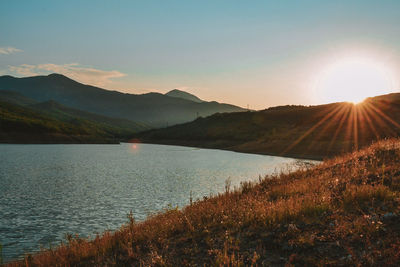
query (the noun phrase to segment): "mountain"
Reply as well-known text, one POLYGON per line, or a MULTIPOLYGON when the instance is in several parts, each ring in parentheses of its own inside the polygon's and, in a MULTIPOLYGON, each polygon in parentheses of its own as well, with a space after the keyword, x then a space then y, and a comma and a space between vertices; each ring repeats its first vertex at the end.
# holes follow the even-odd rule
POLYGON ((198 103, 200 103, 205 102, 196 96, 187 92, 176 89, 175 89, 166 93, 165 95, 172 97, 174 97, 189 100, 198 103))
POLYGON ((38 76, 22 78, 17 78, 10 76, 0 76, 0 90, 4 90, 17 92, 36 101, 41 102, 52 100, 64 105, 77 109, 106 116, 125 119, 132 121, 143 123, 152 127, 162 127, 195 120, 198 116, 206 116, 220 112, 232 112, 245 111, 242 108, 232 105, 213 102, 203 102, 199 103, 184 99, 156 93, 150 93, 138 95, 111 91, 96 87, 82 84, 59 74, 51 74, 47 76, 38 76))
POLYGON ((362 104, 356 105, 348 103, 335 103, 326 105, 310 106, 281 106, 255 112, 246 112, 222 114, 217 114, 204 118, 199 118, 195 121, 175 126, 138 133, 134 137, 143 142, 182 145, 224 149, 243 152, 298 157, 320 159, 340 154, 369 144, 375 140, 391 137, 396 137, 400 135, 400 94, 391 94, 367 99, 362 104))

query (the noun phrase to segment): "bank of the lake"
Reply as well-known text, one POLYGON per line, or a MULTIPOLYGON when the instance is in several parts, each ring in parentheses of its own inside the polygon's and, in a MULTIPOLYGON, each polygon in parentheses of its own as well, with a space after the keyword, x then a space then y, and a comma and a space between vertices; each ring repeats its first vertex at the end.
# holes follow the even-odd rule
POLYGON ((169 145, 187 147, 208 149, 229 151, 241 153, 260 155, 273 156, 279 157, 292 158, 301 160, 305 160, 322 161, 328 158, 323 152, 314 151, 313 153, 301 151, 287 152, 283 153, 285 149, 284 150, 284 146, 273 148, 275 149, 265 149, 261 146, 257 146, 255 145, 250 147, 246 146, 242 146, 230 145, 224 141, 216 142, 199 141, 185 140, 156 140, 138 139, 134 138, 129 140, 132 144, 137 143, 165 145, 169 145))
POLYGON ((121 228, 113 233, 106 232, 92 241, 71 238, 68 243, 57 248, 27 257, 24 261, 12 263, 8 266, 105 266, 193 266, 216 265, 237 266, 241 265, 278 266, 323 266, 327 265, 342 266, 396 266, 400 260, 400 200, 400 144, 399 140, 382 141, 360 151, 330 160, 316 166, 295 171, 288 174, 271 175, 257 183, 245 183, 238 189, 233 191, 226 188, 225 193, 198 201, 181 210, 172 208, 162 213, 153 216, 142 222, 137 222, 132 218, 121 228))

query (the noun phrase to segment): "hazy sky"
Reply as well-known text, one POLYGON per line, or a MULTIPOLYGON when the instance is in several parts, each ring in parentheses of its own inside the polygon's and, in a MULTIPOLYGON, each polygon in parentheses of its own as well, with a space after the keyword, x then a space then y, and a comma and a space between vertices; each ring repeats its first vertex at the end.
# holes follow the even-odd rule
POLYGON ((285 104, 316 104, 329 100, 321 100, 317 95, 313 86, 320 72, 338 58, 359 55, 370 57, 391 69, 395 75, 394 87, 382 89, 388 91, 398 90, 397 77, 400 73, 400 0, 386 1, 322 1, 223 1, 219 0, 205 1, 70 1, 28 1, 0 0, 0 73, 21 77, 55 72, 62 73, 81 82, 131 93, 142 93, 151 91, 166 92, 177 87, 192 93, 206 100, 215 100, 258 109, 285 104))

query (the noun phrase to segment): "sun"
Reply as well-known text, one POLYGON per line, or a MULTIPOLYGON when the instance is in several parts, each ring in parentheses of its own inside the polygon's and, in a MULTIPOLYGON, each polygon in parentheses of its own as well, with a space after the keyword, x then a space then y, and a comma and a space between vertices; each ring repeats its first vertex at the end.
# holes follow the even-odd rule
POLYGON ((379 62, 370 58, 360 57, 348 57, 336 61, 325 68, 322 71, 318 77, 315 87, 319 99, 325 103, 338 102, 352 102, 356 104, 362 102, 365 98, 393 92, 394 88, 393 81, 393 76, 388 68, 379 62))

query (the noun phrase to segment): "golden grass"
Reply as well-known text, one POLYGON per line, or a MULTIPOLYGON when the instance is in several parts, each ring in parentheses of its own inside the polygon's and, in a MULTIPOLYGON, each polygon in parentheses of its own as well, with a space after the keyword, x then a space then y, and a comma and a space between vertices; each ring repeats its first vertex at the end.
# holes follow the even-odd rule
POLYGON ((379 142, 358 152, 328 160, 317 166, 304 168, 294 172, 266 177, 257 184, 243 183, 241 188, 230 191, 228 187, 225 193, 212 197, 207 197, 180 210, 172 209, 150 217, 146 221, 138 223, 130 215, 128 223, 115 232, 106 232, 92 240, 88 240, 70 237, 67 243, 56 248, 33 255, 26 256, 24 261, 10 263, 8 266, 184 266, 223 265, 227 266, 296 265, 318 266, 329 265, 396 265, 400 260, 400 213, 399 206, 400 172, 400 141, 394 139, 379 142))

